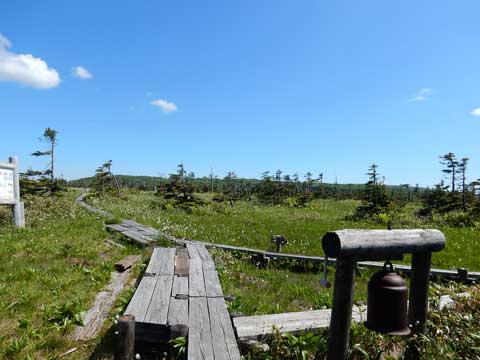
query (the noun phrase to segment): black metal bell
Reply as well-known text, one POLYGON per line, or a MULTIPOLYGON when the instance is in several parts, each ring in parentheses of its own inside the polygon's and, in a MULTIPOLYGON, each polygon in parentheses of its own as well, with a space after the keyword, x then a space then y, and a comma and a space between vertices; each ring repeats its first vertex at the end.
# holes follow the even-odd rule
POLYGON ((391 263, 387 261, 384 266, 383 269, 373 275, 368 284, 368 298, 366 327, 377 332, 392 335, 406 335, 410 334, 410 328, 408 327, 407 312, 408 291, 406 283, 402 277, 395 272, 391 263))

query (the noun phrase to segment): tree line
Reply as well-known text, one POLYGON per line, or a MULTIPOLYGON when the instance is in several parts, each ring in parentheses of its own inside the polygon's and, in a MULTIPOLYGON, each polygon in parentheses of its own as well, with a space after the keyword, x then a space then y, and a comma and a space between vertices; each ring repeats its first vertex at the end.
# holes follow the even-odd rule
POLYGON ((46 128, 39 140, 45 147, 30 154, 35 157, 47 159, 43 169, 28 169, 21 174, 21 189, 23 194, 47 195, 52 196, 61 192, 66 186, 87 187, 92 188, 97 196, 113 194, 121 196, 121 188, 135 188, 141 190, 154 190, 160 196, 178 206, 188 207, 202 203, 195 194, 200 193, 211 193, 215 202, 227 202, 233 205, 235 201, 255 199, 261 203, 275 205, 281 204, 296 207, 303 207, 315 199, 331 199, 336 200, 353 199, 363 201, 354 214, 355 218, 367 218, 382 215, 388 217, 410 202, 421 203, 423 207, 416 213, 420 217, 450 216, 462 224, 468 224, 480 217, 480 179, 468 181, 469 161, 467 157, 458 158, 451 152, 439 157, 443 178, 432 188, 422 188, 417 185, 402 184, 395 186, 385 184, 385 178, 379 173, 378 165, 372 164, 367 171, 368 181, 364 184, 353 184, 325 183, 323 172, 314 173, 309 171, 302 175, 297 173, 289 174, 279 170, 262 172, 260 179, 239 178, 234 171, 229 171, 222 179, 211 170, 208 176, 197 178, 194 172, 188 172, 183 163, 178 164, 176 171, 167 177, 146 177, 115 175, 112 171, 112 159, 103 163, 95 170, 95 175, 89 178, 81 179, 68 183, 56 176, 56 155, 59 131, 51 128, 46 128))

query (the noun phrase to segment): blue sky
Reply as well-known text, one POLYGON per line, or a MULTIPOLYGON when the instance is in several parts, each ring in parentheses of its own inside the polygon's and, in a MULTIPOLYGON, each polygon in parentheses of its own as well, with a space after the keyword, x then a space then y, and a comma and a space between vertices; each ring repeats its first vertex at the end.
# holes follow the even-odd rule
POLYGON ((480 96, 479 2, 390 1, 158 1, 0 1, 0 109, 0 162, 13 154, 19 155, 23 167, 42 167, 42 163, 28 155, 42 146, 37 140, 47 126, 60 130, 57 171, 68 179, 91 175, 99 164, 112 158, 116 173, 155 175, 173 172, 180 161, 199 176, 208 174, 211 168, 222 177, 229 169, 244 177, 259 177, 262 171, 280 169, 288 173, 323 172, 326 181, 365 182, 368 165, 376 161, 388 183, 433 184, 442 178, 437 156, 450 151, 471 159, 470 179, 480 177, 479 164, 480 96))

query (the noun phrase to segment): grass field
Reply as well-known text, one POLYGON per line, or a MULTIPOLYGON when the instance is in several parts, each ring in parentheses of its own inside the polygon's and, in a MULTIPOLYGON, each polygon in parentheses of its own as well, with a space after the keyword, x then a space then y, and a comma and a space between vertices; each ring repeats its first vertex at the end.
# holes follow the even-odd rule
MULTIPOLYGON (((26 199, 26 214, 27 228, 19 230, 10 226, 0 226, 0 318, 0 359, 56 359, 59 354, 79 345, 68 339, 67 334, 81 318, 82 312, 89 308, 97 292, 108 283, 114 263, 127 254, 142 253, 136 247, 128 246, 124 249, 108 247, 104 241, 109 235, 104 229, 104 220, 90 214, 74 204, 74 193, 69 193, 55 200, 47 198, 26 199)), ((97 345, 98 339, 81 346, 69 359, 86 359, 97 345)), ((0 218, 5 219, 7 214, 3 212, 0 218)))
MULTIPOLYGON (((106 198, 102 200, 89 200, 96 206, 113 213, 119 217, 133 219, 141 223, 147 224, 179 237, 263 249, 274 250, 274 245, 269 241, 272 234, 284 234, 289 240, 289 244, 284 248, 285 252, 315 255, 322 255, 321 238, 326 231, 345 228, 378 228, 383 226, 370 222, 346 221, 347 215, 351 214, 359 203, 355 201, 338 201, 322 200, 316 201, 306 208, 292 208, 280 206, 266 206, 245 202, 237 202, 233 207, 214 204, 204 207, 195 208, 192 212, 173 209, 163 209, 158 205, 156 196, 150 192, 129 193, 124 199, 106 198)), ((292 266, 272 266, 262 269, 251 263, 248 257, 236 256, 220 251, 213 252, 222 285, 225 294, 235 295, 238 299, 230 305, 232 311, 239 311, 248 315, 273 313, 330 307, 333 296, 333 289, 325 289, 318 284, 322 274, 292 266)), ((433 265, 442 268, 468 267, 472 270, 480 270, 480 259, 475 255, 478 244, 479 231, 475 228, 445 228, 440 228, 447 235, 447 247, 440 253, 434 254, 433 265)), ((354 298, 355 302, 366 301, 366 285, 374 270, 362 270, 357 273, 354 298)), ((414 207, 408 207, 399 222, 403 228, 436 227, 431 224, 424 223, 414 218, 414 207)), ((333 283, 334 269, 330 269, 328 276, 329 281, 333 283)))
MULTIPOLYGON (((270 235, 281 234, 289 238, 289 244, 284 248, 284 252, 314 255, 322 255, 321 239, 325 232, 346 228, 386 228, 380 224, 345 220, 346 216, 352 213, 359 202, 350 200, 339 201, 325 200, 314 201, 307 208, 292 208, 281 206, 264 206, 246 202, 237 202, 233 207, 214 204, 196 208, 190 213, 174 209, 163 209, 159 206, 155 195, 150 192, 129 193, 124 199, 108 198, 101 200, 94 200, 93 204, 123 218, 129 218, 160 229, 170 234, 191 239, 263 249, 274 249, 273 245, 270 241, 270 235)), ((393 228, 437 228, 444 232, 447 238, 446 248, 442 252, 433 254, 433 267, 450 268, 465 267, 472 271, 480 270, 480 259, 478 252, 480 248, 480 232, 477 227, 467 228, 452 228, 424 222, 416 219, 413 214, 416 207, 408 206, 393 228)))
MULTIPOLYGON (((88 213, 74 204, 75 192, 69 192, 59 199, 39 198, 26 199, 26 217, 28 228, 19 230, 4 224, 9 215, 4 208, 0 213, 0 254, 4 260, 0 265, 0 359, 57 359, 61 353, 78 346, 77 351, 69 355, 70 359, 102 359, 103 348, 108 354, 112 320, 106 323, 102 337, 85 343, 74 342, 67 337, 74 325, 79 322, 83 311, 89 308, 96 294, 108 281, 114 262, 128 254, 143 254, 147 258, 147 251, 128 245, 123 249, 108 247, 104 240, 112 235, 105 231, 103 218, 88 213), (96 350, 100 357, 90 355, 96 350)), ((359 204, 353 201, 317 201, 302 209, 256 205, 252 203, 240 202, 233 207, 214 204, 194 209, 191 213, 173 209, 162 210, 153 193, 130 193, 124 199, 108 198, 89 202, 120 217, 133 219, 181 237, 267 249, 273 249, 270 239, 271 234, 282 234, 288 237, 290 242, 285 252, 322 255, 320 238, 326 231, 342 228, 373 228, 381 225, 364 222, 346 221, 345 217, 359 204)), ((331 307, 332 290, 320 287, 318 269, 290 263, 277 263, 261 269, 245 255, 212 250, 224 293, 235 296, 235 300, 229 303, 230 311, 239 311, 249 315, 331 307)), ((476 253, 479 232, 474 228, 440 228, 447 234, 447 249, 434 257, 434 266, 443 267, 467 266, 473 271, 480 268, 476 253)), ((356 302, 366 300, 366 284, 374 270, 362 270, 357 273, 354 298, 356 302)), ((403 227, 433 227, 415 220, 407 211, 401 222, 403 227)), ((126 304, 132 292, 127 290, 117 304, 116 312, 126 304)), ((329 269, 329 280, 333 283, 333 269, 329 269)), ((287 348, 291 348, 290 338, 287 348)))

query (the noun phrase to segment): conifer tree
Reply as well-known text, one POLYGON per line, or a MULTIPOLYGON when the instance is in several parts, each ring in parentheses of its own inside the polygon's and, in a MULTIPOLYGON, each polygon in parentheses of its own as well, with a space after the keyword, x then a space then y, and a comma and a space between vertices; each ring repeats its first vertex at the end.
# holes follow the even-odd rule
POLYGON ((384 182, 379 180, 380 176, 378 172, 378 165, 372 164, 369 168, 368 175, 369 179, 365 186, 365 191, 362 200, 362 205, 356 209, 356 217, 360 218, 364 218, 379 214, 388 211, 392 204, 392 199, 387 193, 384 182))
POLYGON ((37 170, 29 169, 25 172, 21 174, 21 186, 22 192, 36 194, 48 193, 52 195, 63 189, 55 177, 55 153, 58 140, 58 131, 48 127, 44 131, 43 135, 39 139, 40 142, 47 144, 48 148, 45 150, 38 150, 32 153, 31 156, 40 157, 49 157, 49 161, 45 170, 37 170))
POLYGON ((457 177, 459 173, 459 163, 456 158, 455 154, 451 152, 448 153, 440 157, 441 161, 439 162, 446 167, 442 171, 442 172, 450 176, 451 181, 450 179, 451 184, 450 189, 451 194, 455 194, 457 177))
POLYGON ((466 173, 467 169, 468 162, 469 158, 462 158, 459 163, 458 166, 458 170, 460 174, 461 183, 462 189, 461 187, 462 199, 462 210, 465 211, 467 210, 467 198, 468 190, 466 173))

